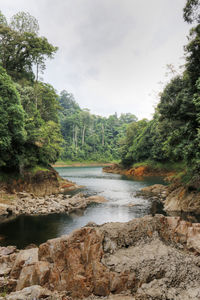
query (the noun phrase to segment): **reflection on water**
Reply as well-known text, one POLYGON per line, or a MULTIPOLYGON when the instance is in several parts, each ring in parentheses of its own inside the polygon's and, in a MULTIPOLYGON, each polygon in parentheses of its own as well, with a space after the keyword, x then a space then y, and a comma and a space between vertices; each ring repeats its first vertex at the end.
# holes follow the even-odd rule
POLYGON ((107 222, 125 222, 135 218, 143 216, 147 214, 154 214, 161 211, 161 208, 155 204, 153 205, 147 200, 135 196, 135 193, 143 187, 157 183, 163 183, 162 178, 156 177, 148 178, 141 180, 131 179, 117 174, 103 173, 101 167, 69 167, 67 168, 58 168, 57 170, 61 176, 75 182, 79 185, 84 186, 80 191, 87 195, 93 195, 97 194, 106 198, 108 201, 107 203, 90 205, 81 215, 72 215, 68 216, 64 214, 57 214, 45 216, 21 216, 7 223, 0 224, 0 235, 5 237, 3 241, 0 244, 5 245, 13 244, 21 248, 31 243, 40 244, 48 239, 57 237, 69 233, 75 229, 83 226, 92 221, 98 224, 101 224, 107 222))

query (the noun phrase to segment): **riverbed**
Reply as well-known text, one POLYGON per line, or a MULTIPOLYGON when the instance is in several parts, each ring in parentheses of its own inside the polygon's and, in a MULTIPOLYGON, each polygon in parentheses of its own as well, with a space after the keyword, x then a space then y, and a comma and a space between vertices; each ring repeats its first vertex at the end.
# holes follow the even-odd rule
POLYGON ((123 175, 104 173, 101 167, 65 167, 61 168, 56 168, 56 169, 62 177, 74 182, 83 187, 77 191, 89 196, 94 195, 99 195, 104 197, 109 201, 101 204, 92 204, 84 211, 69 216, 65 214, 58 214, 43 216, 20 216, 6 223, 0 224, 0 236, 4 238, 0 241, 0 245, 15 245, 19 248, 22 248, 31 243, 39 244, 49 239, 58 237, 64 234, 68 234, 72 231, 85 225, 89 222, 94 222, 98 224, 102 224, 108 222, 126 222, 132 219, 142 217, 148 214, 162 212, 160 208, 154 206, 153 211, 152 210, 152 203, 149 201, 136 196, 136 192, 142 188, 157 183, 164 183, 162 177, 151 177, 143 179, 129 178, 123 175))

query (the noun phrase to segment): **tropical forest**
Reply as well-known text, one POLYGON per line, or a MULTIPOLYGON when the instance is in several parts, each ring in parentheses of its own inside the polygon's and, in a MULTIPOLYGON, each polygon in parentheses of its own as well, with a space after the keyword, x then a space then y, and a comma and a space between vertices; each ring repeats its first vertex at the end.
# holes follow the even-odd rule
MULTIPOLYGON (((0 15, 0 300, 76 300, 80 299, 91 300, 200 300, 200 0, 182 0, 180 24, 173 17, 173 7, 180 7, 180 1, 156 1, 146 7, 136 1, 84 1, 60 1, 56 4, 51 1, 32 1, 16 0, 16 4, 3 0, 0 15), (144 114, 149 109, 145 99, 130 98, 128 106, 125 98, 130 93, 127 81, 133 79, 132 90, 143 89, 151 82, 151 78, 146 79, 142 54, 148 59, 150 52, 161 53, 161 44, 163 53, 152 62, 152 79, 161 60, 166 57, 167 34, 179 33, 179 27, 189 28, 182 50, 183 55, 178 66, 172 63, 166 64, 167 76, 156 95, 152 114, 144 114), (151 23, 156 39, 155 45, 149 38, 150 28, 146 25, 151 23), (130 73, 129 52, 134 60, 135 70, 130 73), (162 20, 166 20, 165 32, 160 31, 162 20), (45 36, 45 21, 51 35, 45 36), (51 79, 58 77, 58 81, 46 80, 48 71, 51 79), (106 86, 100 88, 102 75, 106 86), (52 36, 61 43, 55 46, 52 36), (139 48, 140 38, 144 43, 143 48, 139 48), (113 93, 107 86, 114 84, 113 93), (138 20, 142 20, 144 27, 139 26, 138 20), (71 42, 75 47, 70 53, 71 42), (144 80, 136 86, 140 77, 144 80), (112 114, 108 108, 112 102, 112 114), (75 69, 74 73, 70 68, 72 64, 75 69), (121 58, 120 46, 124 52, 121 58), (130 36, 135 38, 130 43, 130 36), (103 73, 104 66, 107 73, 103 73)), ((177 34, 173 39, 173 44, 177 42, 177 34)))

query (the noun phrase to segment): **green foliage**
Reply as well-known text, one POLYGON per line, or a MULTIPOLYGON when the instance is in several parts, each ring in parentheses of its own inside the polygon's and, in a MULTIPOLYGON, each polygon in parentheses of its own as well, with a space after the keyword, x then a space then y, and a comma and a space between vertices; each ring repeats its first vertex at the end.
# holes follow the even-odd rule
POLYGON ((60 146, 62 140, 60 132, 60 128, 57 123, 56 123, 52 121, 48 121, 40 128, 39 133, 39 138, 40 138, 39 142, 37 142, 39 158, 39 162, 45 165, 48 165, 49 163, 53 163, 58 160, 61 149, 60 146))
POLYGON ((19 12, 12 17, 10 24, 11 29, 15 31, 17 31, 21 33, 30 32, 28 33, 33 33, 37 34, 39 31, 39 25, 37 19, 26 12, 19 12))
POLYGON ((135 163, 131 166, 134 168, 142 166, 148 167, 151 169, 158 170, 162 170, 167 172, 171 172, 172 171, 176 172, 176 174, 180 174, 177 176, 181 176, 181 172, 183 175, 186 166, 184 162, 168 162, 170 161, 162 162, 158 162, 154 160, 145 160, 147 161, 143 161, 136 163, 135 163))
POLYGON ((186 4, 183 10, 184 14, 183 16, 185 21, 189 23, 191 23, 195 21, 200 22, 200 14, 199 10, 200 6, 200 1, 198 0, 187 0, 186 3, 186 4))
POLYGON ((107 118, 105 118, 91 114, 88 109, 81 109, 75 100, 72 94, 70 94, 66 91, 62 91, 59 99, 61 107, 60 113, 61 127, 62 134, 64 139, 63 148, 61 156, 61 160, 82 161, 89 160, 99 162, 106 162, 115 160, 119 160, 119 141, 124 136, 128 123, 138 119, 132 114, 123 114, 118 118, 116 114, 112 115, 107 118))
MULTIPOLYGON (((145 120, 140 121, 130 124, 127 128, 126 137, 122 140, 120 149, 122 162, 125 166, 130 166, 136 163, 153 162, 154 166, 161 164, 161 166, 169 164, 170 168, 177 164, 182 166, 177 175, 183 182, 196 188, 199 186, 200 178, 200 85, 200 25, 198 25, 190 31, 189 41, 185 48, 186 61, 185 64, 185 69, 182 75, 173 77, 165 87, 160 97, 160 101, 157 107, 153 120, 149 121, 145 120)), ((198 1, 188 0, 184 9, 184 16, 186 21, 191 22, 195 21, 199 22, 200 18, 199 8, 200 2, 198 1)))
POLYGON ((21 104, 19 95, 11 79, 7 74, 5 70, 0 66, 0 167, 7 165, 9 169, 10 168, 16 165, 16 169, 20 167, 22 146, 25 141, 26 137, 26 133, 24 129, 24 112, 21 104))
POLYGON ((7 22, 6 18, 2 13, 0 10, 0 25, 7 26, 8 25, 7 22))
POLYGON ((58 116, 59 104, 57 99, 57 95, 55 91, 51 85, 45 84, 39 82, 33 86, 29 86, 23 87, 18 84, 17 87, 21 96, 22 102, 25 112, 25 128, 27 133, 27 137, 24 150, 24 162, 27 167, 40 163, 46 165, 55 162, 58 158, 61 150, 60 146, 62 139, 60 129, 60 125, 58 121, 58 116))
POLYGON ((0 14, 0 61, 2 65, 6 70, 9 75, 16 81, 28 80, 33 82, 34 77, 38 78, 38 74, 34 75, 33 68, 35 64, 37 66, 37 70, 45 68, 45 58, 52 58, 54 54, 57 50, 57 48, 50 44, 45 37, 40 37, 36 34, 39 28, 35 19, 35 18, 26 13, 19 13, 14 16, 11 22, 11 27, 8 26, 2 16, 0 14))
POLYGON ((60 108, 57 95, 55 90, 51 85, 44 83, 38 81, 38 73, 34 82, 33 65, 44 66, 45 57, 52 57, 57 48, 48 43, 46 37, 38 37, 37 34, 39 27, 36 19, 27 13, 19 13, 11 19, 11 27, 8 27, 4 16, 0 13, 0 60, 1 64, 0 69, 0 169, 4 172, 9 172, 23 175, 24 171, 38 165, 48 166, 48 164, 53 163, 57 160, 60 154, 62 139, 59 122, 58 113, 60 108), (11 80, 8 74, 12 76, 11 80))

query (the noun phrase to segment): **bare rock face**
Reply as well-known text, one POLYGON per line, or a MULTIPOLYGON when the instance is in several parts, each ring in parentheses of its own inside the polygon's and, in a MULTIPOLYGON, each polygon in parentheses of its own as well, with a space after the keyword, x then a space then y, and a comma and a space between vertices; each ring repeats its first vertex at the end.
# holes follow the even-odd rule
POLYGON ((11 277, 15 279, 18 279, 22 269, 27 266, 31 265, 37 262, 38 262, 38 248, 31 248, 33 249, 21 250, 16 257, 16 259, 11 270, 11 277))
POLYGON ((53 293, 50 291, 40 286, 34 285, 35 286, 27 287, 20 291, 11 293, 11 294, 4 297, 0 297, 0 300, 31 300, 35 299, 40 300, 38 299, 55 300, 70 300, 70 298, 66 297, 55 292, 53 293))
POLYGON ((159 214, 154 217, 149 216, 139 219, 135 219, 127 223, 108 223, 100 226, 92 224, 75 231, 71 234, 50 240, 36 248, 6 254, 5 249, 0 252, 5 252, 1 257, 4 268, 8 281, 15 281, 13 288, 14 293, 6 296, 5 300, 26 299, 64 299, 95 299, 126 300, 143 300, 147 299, 158 300, 173 300, 200 299, 200 224, 193 224, 182 220, 178 217, 165 217, 159 214), (33 296, 35 291, 39 292, 38 296, 33 296), (45 296, 41 296, 44 291, 45 296))
POLYGON ((0 188, 6 190, 7 192, 12 194, 19 193, 23 194, 25 191, 25 195, 27 193, 31 193, 35 196, 41 197, 44 196, 48 195, 57 194, 62 191, 63 192, 66 190, 72 190, 77 188, 78 186, 75 184, 66 180, 61 178, 56 170, 49 166, 46 170, 39 170, 35 173, 27 171, 21 178, 15 180, 11 180, 6 183, 5 182, 3 187, 1 187, 1 182, 0 184, 0 188))
POLYGON ((185 212, 193 212, 199 215, 200 211, 200 193, 196 191, 188 192, 185 187, 181 186, 182 185, 177 186, 173 184, 169 186, 165 186, 160 184, 156 184, 151 186, 143 188, 138 194, 142 196, 144 196, 156 198, 162 202, 163 202, 165 211, 170 212, 178 211, 185 212))
POLYGON ((101 262, 103 254, 102 243, 103 236, 101 234, 96 228, 84 228, 81 230, 75 231, 72 235, 63 237, 58 239, 51 240, 39 247, 39 259, 42 261, 48 261, 51 265, 51 269, 48 280, 45 285, 49 289, 61 291, 68 290, 73 297, 85 297, 93 293, 97 295, 104 296, 109 295, 109 273, 106 267, 101 262))
POLYGON ((192 191, 194 192, 188 192, 185 188, 180 186, 176 188, 169 192, 166 198, 165 203, 165 210, 168 211, 177 211, 190 212, 194 212, 199 215, 200 211, 200 193, 198 192, 192 191))

